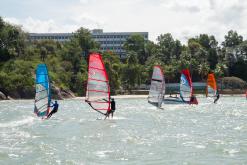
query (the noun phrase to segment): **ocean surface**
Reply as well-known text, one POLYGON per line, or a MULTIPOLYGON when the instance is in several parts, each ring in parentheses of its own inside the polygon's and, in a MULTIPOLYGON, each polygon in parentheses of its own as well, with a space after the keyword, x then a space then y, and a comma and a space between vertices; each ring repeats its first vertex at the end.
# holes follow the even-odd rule
POLYGON ((14 165, 18 164, 33 165, 53 165, 66 164, 70 165, 93 164, 105 164, 109 165, 124 164, 139 165, 168 164, 186 164, 218 165, 247 164, 247 100, 243 97, 221 97, 217 104, 213 104, 211 99, 199 98, 199 106, 181 105, 163 105, 163 109, 158 109, 147 103, 147 98, 115 99, 117 108, 114 119, 100 120, 102 116, 90 108, 83 100, 77 99, 59 101, 60 107, 59 111, 52 116, 50 120, 42 120, 33 114, 33 100, 0 101, 0 165, 14 165))

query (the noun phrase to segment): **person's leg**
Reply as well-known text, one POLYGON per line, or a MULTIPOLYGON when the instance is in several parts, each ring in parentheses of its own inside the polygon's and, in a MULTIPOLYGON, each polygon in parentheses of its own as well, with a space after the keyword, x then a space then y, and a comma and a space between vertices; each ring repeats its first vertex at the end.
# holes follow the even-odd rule
POLYGON ((57 110, 55 110, 54 109, 53 114, 57 112, 57 110))
POLYGON ((109 117, 109 112, 107 111, 105 115, 105 119, 104 120, 108 117, 109 117))
POLYGON ((49 115, 48 114, 47 118, 50 118, 54 112, 52 110, 49 115))
POLYGON ((51 117, 51 113, 46 117, 49 118, 51 117))

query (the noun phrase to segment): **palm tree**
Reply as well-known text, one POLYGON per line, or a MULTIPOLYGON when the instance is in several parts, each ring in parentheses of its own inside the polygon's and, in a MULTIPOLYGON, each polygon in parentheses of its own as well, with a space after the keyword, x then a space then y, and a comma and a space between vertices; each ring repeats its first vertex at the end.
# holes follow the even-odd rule
POLYGON ((222 78, 225 74, 228 68, 227 68, 226 64, 222 63, 218 63, 216 66, 215 70, 214 71, 214 72, 216 76, 216 78, 217 76, 220 81, 221 85, 221 92, 222 90, 222 78))
POLYGON ((209 64, 206 62, 199 64, 199 66, 198 71, 201 76, 201 79, 204 80, 205 80, 205 78, 210 70, 209 64))

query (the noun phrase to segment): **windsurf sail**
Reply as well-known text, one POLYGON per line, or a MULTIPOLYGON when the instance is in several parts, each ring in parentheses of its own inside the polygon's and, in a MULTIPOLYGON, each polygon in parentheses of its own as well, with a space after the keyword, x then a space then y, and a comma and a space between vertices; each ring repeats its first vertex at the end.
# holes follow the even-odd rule
POLYGON ((47 68, 46 64, 39 64, 36 69, 36 82, 35 80, 36 85, 36 89, 34 107, 34 113, 38 115, 36 116, 43 117, 44 117, 48 115, 50 110, 51 96, 50 90, 49 77, 47 68))
POLYGON ((207 84, 206 91, 206 96, 209 97, 216 97, 217 93, 217 86, 214 74, 212 73, 210 74, 208 74, 207 84))
POLYGON ((190 102, 191 97, 193 93, 192 82, 190 75, 190 73, 188 69, 183 69, 185 70, 182 70, 180 81, 180 97, 181 97, 183 101, 188 102, 190 102))
POLYGON ((154 105, 158 107, 162 107, 161 106, 163 99, 163 97, 165 93, 165 81, 163 72, 160 66, 154 66, 153 71, 151 82, 151 84, 149 92, 148 101, 149 103, 154 105))
POLYGON ((93 53, 89 55, 88 72, 88 78, 87 82, 86 101, 93 109, 100 113, 104 115, 106 114, 106 112, 110 110, 110 92, 109 81, 107 73, 103 62, 101 54, 97 53, 93 53))

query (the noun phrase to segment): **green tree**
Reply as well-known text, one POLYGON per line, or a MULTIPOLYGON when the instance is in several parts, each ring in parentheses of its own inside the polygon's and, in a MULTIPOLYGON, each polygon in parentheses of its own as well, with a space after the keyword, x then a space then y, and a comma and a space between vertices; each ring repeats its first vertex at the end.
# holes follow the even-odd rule
POLYGON ((124 49, 127 51, 133 51, 137 53, 137 57, 140 64, 144 64, 147 59, 149 54, 146 51, 146 47, 147 41, 145 41, 144 37, 138 34, 134 35, 133 35, 128 38, 127 39, 125 43, 124 44, 124 49))
POLYGON ((218 43, 215 38, 214 36, 210 36, 206 34, 200 34, 198 38, 197 39, 200 44, 202 47, 207 53, 205 59, 207 59, 207 60, 209 64, 211 69, 215 69, 215 67, 218 62, 217 47, 218 43))
POLYGON ((45 60, 47 56, 47 51, 45 47, 41 47, 40 54, 41 60, 44 61, 45 61, 45 60))
POLYGON ((207 62, 206 62, 199 64, 199 66, 198 71, 201 76, 201 79, 204 80, 205 80, 210 70, 210 68, 207 62))
POLYGON ((227 71, 227 66, 226 65, 222 63, 218 63, 216 66, 215 70, 214 71, 214 72, 217 77, 221 77, 225 76, 225 75, 227 71))
POLYGON ((88 54, 89 56, 90 50, 94 50, 94 51, 99 49, 99 44, 94 41, 89 30, 82 27, 75 32, 71 42, 78 42, 79 45, 82 51, 82 54, 86 56, 87 58, 88 54), (77 41, 72 41, 75 40, 77 41))
POLYGON ((22 31, 20 27, 14 26, 4 22, 0 16, 0 62, 2 61, 6 61, 12 58, 14 58, 22 56, 24 54, 24 50, 26 45, 25 43, 26 38, 26 34, 22 31))
POLYGON ((135 86, 136 85, 141 83, 142 77, 142 76, 146 74, 141 73, 143 68, 138 64, 137 54, 133 51, 129 51, 127 55, 127 64, 124 64, 121 70, 121 77, 122 83, 126 89, 130 90, 131 91, 135 86))
POLYGON ((119 56, 113 52, 109 51, 107 51, 103 53, 103 58, 105 65, 106 70, 108 74, 110 87, 111 91, 111 94, 116 94, 116 89, 117 91, 120 87, 120 72, 121 66, 119 56))
POLYGON ((238 33, 236 31, 230 30, 226 36, 225 34, 225 41, 221 44, 225 47, 233 47, 238 45, 242 43, 243 42, 243 38, 240 34, 239 36, 238 33))
POLYGON ((158 44, 157 42, 158 48, 158 52, 159 50, 158 56, 160 56, 162 61, 167 64, 169 64, 170 63, 172 59, 178 59, 182 50, 182 47, 180 41, 177 40, 175 41, 170 33, 166 33, 168 34, 163 34, 157 37, 159 38, 157 38, 158 44))
POLYGON ((31 62, 27 62, 22 60, 11 60, 7 62, 3 65, 3 66, 0 73, 0 91, 4 92, 6 96, 10 96, 16 98, 32 98, 34 94, 32 91, 33 91, 34 80, 32 76, 32 73, 33 67, 31 62))

